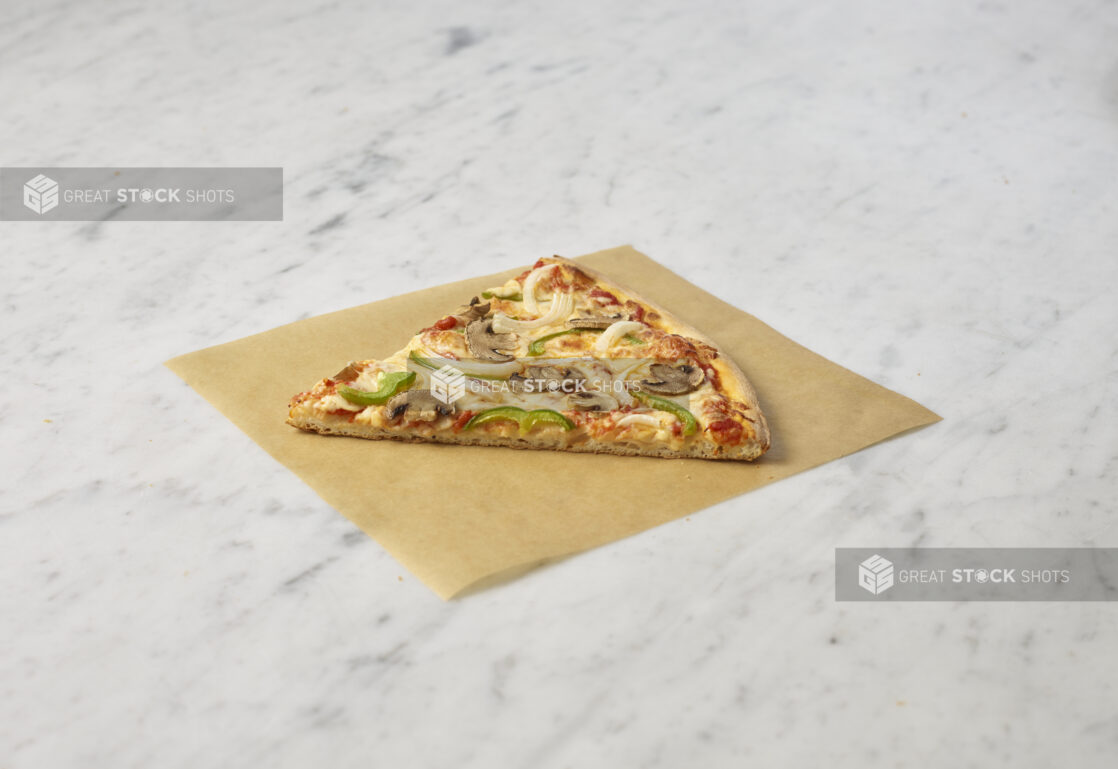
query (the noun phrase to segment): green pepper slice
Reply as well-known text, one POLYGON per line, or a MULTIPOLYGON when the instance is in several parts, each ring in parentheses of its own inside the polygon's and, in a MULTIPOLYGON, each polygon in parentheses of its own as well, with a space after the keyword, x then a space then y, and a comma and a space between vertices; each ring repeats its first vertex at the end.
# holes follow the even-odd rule
POLYGON ((528 434, 537 424, 554 424, 560 426, 563 430, 568 431, 574 428, 573 422, 561 413, 548 409, 539 409, 528 412, 521 422, 520 430, 521 434, 528 434))
POLYGON ((507 381, 507 377, 503 377, 494 375, 489 375, 473 373, 465 373, 464 375, 468 378, 473 379, 495 381, 507 381))
POLYGON ((683 435, 690 435, 696 432, 698 427, 697 421, 689 410, 665 398, 639 391, 632 391, 632 396, 642 403, 654 409, 664 411, 673 415, 681 422, 683 435))
POLYGON ((383 404, 395 395, 409 388, 414 382, 417 374, 410 372, 389 372, 382 375, 379 381, 379 388, 375 391, 364 391, 355 389, 346 385, 338 385, 335 391, 347 401, 356 405, 366 406, 383 404))
POLYGON ((549 409, 540 409, 527 411, 522 408, 513 406, 504 406, 485 410, 473 416, 464 426, 464 430, 469 430, 478 425, 500 420, 509 420, 514 421, 518 424, 520 434, 526 434, 539 424, 556 424, 566 431, 574 428, 573 422, 560 413, 549 409))
POLYGON ((527 411, 521 408, 512 406, 505 406, 485 410, 475 415, 468 421, 464 427, 465 430, 469 430, 478 425, 499 420, 511 420, 517 422, 519 426, 523 419, 528 415, 527 411))
POLYGON ((528 351, 528 355, 533 356, 539 356, 545 353, 544 345, 549 341, 555 338, 571 334, 588 332, 601 333, 602 329, 589 329, 573 328, 548 334, 533 341, 529 346, 528 351))
POLYGON ((482 291, 482 297, 488 299, 496 298, 511 301, 519 302, 523 300, 523 297, 521 293, 517 292, 504 296, 498 295, 491 291, 482 291))
POLYGON ((409 359, 414 363, 424 368, 431 370, 438 370, 438 366, 420 357, 416 351, 413 349, 409 355, 409 359))
POLYGON ((631 344, 638 345, 644 345, 648 343, 631 333, 627 333, 622 338, 631 344))

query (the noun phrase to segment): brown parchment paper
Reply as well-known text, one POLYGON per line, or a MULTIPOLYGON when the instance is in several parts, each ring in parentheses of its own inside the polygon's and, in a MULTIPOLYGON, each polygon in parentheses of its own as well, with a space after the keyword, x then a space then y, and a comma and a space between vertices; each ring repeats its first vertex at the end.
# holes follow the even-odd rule
POLYGON ((445 285, 292 323, 263 333, 174 358, 165 364, 268 452, 309 484, 324 500, 356 524, 441 597, 448 598, 486 577, 598 546, 693 513, 705 507, 848 454, 909 429, 939 421, 938 416, 922 406, 826 360, 785 337, 752 316, 708 294, 632 248, 625 246, 578 257, 712 337, 741 367, 757 389, 773 435, 771 451, 755 463, 663 459, 376 441, 304 433, 285 424, 289 398, 355 359, 384 358, 399 349, 417 331, 486 288, 500 284, 523 269, 445 285), (532 506, 519 501, 553 496, 563 503, 532 506))

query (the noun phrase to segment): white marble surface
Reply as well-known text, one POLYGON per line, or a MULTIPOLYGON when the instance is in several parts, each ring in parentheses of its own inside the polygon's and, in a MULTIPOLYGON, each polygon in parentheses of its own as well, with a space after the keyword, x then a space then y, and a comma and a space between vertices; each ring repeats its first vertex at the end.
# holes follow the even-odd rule
POLYGON ((871 545, 1116 545, 1118 190, 1118 6, 1113 2, 669 2, 194 3, 171 6, 43 0, 0 10, 1 165, 283 165, 287 180, 284 223, 0 223, 3 265, 0 550, 0 767, 620 767, 1113 766, 1118 750, 1118 606, 1081 604, 835 604, 832 548, 871 545), (944 423, 456 602, 443 603, 161 366, 168 357, 323 312, 560 253, 576 254, 628 242, 833 360, 937 409, 944 423))

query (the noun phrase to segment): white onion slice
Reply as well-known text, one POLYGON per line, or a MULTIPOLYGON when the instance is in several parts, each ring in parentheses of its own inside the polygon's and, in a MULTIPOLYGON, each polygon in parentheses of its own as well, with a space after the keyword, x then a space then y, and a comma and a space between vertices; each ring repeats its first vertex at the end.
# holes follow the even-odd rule
POLYGON ((606 353, 613 344, 624 335, 645 328, 644 324, 633 321, 618 321, 606 328, 594 343, 591 349, 593 353, 600 355, 606 353))
POLYGON ((532 271, 525 279, 522 292, 522 298, 525 310, 531 314, 538 314, 539 310, 535 294, 536 285, 543 275, 548 271, 559 266, 556 264, 545 265, 532 271))
POLYGON ((638 424, 656 428, 660 428, 660 421, 658 417, 646 414, 628 414, 617 421, 615 426, 622 427, 638 424))
POLYGON ((556 323, 565 320, 572 314, 574 307, 574 297, 571 293, 555 294, 551 301, 548 311, 535 320, 514 320, 501 312, 494 313, 493 330, 498 333, 520 333, 556 323))
POLYGON ((637 405, 624 383, 628 380, 635 370, 649 364, 649 360, 640 359, 633 361, 627 361, 623 359, 604 359, 611 376, 611 391, 622 406, 632 406, 637 405))
POLYGON ((449 365, 461 371, 467 376, 476 375, 505 378, 520 370, 521 364, 515 360, 503 363, 491 363, 449 358, 444 357, 425 347, 420 347, 415 350, 420 357, 438 367, 449 365))
POLYGON ((636 402, 632 397, 630 393, 627 389, 624 388, 614 391, 614 396, 621 406, 634 406, 638 404, 636 402))
POLYGON ((503 363, 487 363, 468 360, 447 360, 447 364, 461 371, 468 376, 477 375, 488 377, 506 378, 512 374, 518 372, 522 364, 516 360, 503 363))

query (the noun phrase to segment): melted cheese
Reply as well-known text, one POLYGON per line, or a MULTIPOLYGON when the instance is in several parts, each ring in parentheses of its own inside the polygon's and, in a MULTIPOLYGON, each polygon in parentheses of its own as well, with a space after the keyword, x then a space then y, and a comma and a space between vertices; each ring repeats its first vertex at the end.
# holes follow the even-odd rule
POLYGON ((355 389, 365 391, 375 391, 379 389, 381 376, 385 372, 379 365, 373 365, 365 369, 349 386, 355 389))
POLYGON ((338 394, 330 394, 320 399, 313 404, 316 410, 325 411, 331 411, 344 410, 354 412, 360 411, 365 407, 351 403, 338 394))

